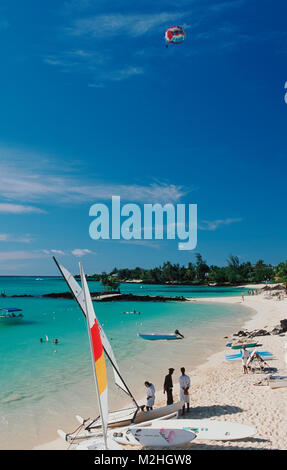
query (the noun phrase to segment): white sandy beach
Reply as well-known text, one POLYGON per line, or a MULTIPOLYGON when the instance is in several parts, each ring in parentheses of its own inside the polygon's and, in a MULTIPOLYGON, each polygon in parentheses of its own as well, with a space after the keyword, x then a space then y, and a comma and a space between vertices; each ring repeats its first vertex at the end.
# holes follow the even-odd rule
MULTIPOLYGON (((186 372, 191 378, 191 411, 185 418, 202 419, 214 419, 222 421, 230 421, 257 427, 257 435, 252 438, 235 441, 195 441, 181 448, 186 450, 207 449, 258 449, 287 450, 287 388, 271 389, 267 386, 258 386, 252 385, 267 376, 262 373, 250 373, 244 376, 241 361, 227 361, 224 356, 231 351, 225 347, 222 351, 211 356, 207 362, 196 369, 191 371, 186 363, 186 372)), ((287 299, 282 300, 268 299, 264 298, 265 294, 263 291, 260 295, 245 296, 243 301, 241 297, 201 298, 190 300, 198 302, 212 302, 228 304, 241 303, 245 306, 254 309, 254 315, 250 321, 242 325, 242 329, 252 330, 261 328, 269 331, 279 324, 282 319, 287 318, 287 299)), ((255 341, 262 345, 262 349, 270 351, 274 354, 274 359, 267 361, 269 366, 277 369, 276 375, 287 375, 287 365, 284 360, 285 349, 284 348, 287 338, 286 334, 255 337, 255 341)), ((34 450, 46 450, 67 449, 69 445, 59 438, 54 441, 35 447, 34 450)), ((156 406, 165 405, 165 398, 161 389, 156 394, 156 406)), ((174 398, 178 399, 178 383, 174 388, 174 398)), ((222 339, 223 346, 232 339, 223 339, 222 339)))

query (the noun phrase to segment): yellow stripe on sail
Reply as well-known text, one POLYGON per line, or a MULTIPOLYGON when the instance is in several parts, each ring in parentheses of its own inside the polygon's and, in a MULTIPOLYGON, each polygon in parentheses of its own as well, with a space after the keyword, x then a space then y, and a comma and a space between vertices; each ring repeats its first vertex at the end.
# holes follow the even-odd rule
POLYGON ((107 387, 107 378, 106 367, 105 363, 104 352, 103 352, 99 359, 95 362, 95 365, 97 378, 99 393, 101 395, 107 387))

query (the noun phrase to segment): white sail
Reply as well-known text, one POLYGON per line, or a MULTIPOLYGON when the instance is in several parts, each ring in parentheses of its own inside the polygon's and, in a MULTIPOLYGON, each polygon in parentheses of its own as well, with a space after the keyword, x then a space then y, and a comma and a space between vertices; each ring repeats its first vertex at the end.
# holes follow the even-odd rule
POLYGON ((108 395, 107 376, 105 362, 103 345, 101 339, 99 327, 95 314, 90 294, 84 273, 81 263, 80 268, 82 287, 85 305, 86 316, 88 333, 89 337, 93 368, 97 394, 102 426, 105 448, 108 449, 107 440, 108 418, 108 395))
MULTIPOLYGON (((134 398, 121 377, 116 359, 110 343, 103 329, 97 319, 96 315, 95 315, 98 325, 100 332, 102 342, 103 346, 108 358, 112 364, 115 382, 118 387, 122 389, 125 393, 129 395, 135 403, 138 406, 134 398)), ((71 273, 57 261, 55 257, 53 257, 56 264, 61 273, 64 278, 83 313, 86 317, 85 303, 84 292, 71 273)))

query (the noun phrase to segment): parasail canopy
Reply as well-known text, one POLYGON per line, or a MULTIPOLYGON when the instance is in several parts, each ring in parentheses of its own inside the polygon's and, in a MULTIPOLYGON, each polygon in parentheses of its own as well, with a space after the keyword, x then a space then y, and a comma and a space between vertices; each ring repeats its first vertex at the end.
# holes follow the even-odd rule
POLYGON ((186 34, 182 27, 176 25, 168 28, 165 33, 165 38, 168 44, 169 43, 178 44, 183 42, 185 40, 186 36, 186 34))

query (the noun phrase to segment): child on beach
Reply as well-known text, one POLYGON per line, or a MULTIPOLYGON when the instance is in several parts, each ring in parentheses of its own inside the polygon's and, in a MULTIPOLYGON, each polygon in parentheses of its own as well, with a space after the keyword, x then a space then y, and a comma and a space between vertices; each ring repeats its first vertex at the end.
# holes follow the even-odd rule
POLYGON ((249 352, 247 351, 245 346, 242 346, 241 355, 242 353, 242 362, 244 374, 248 374, 247 365, 247 361, 250 356, 249 352))
POLYGON ((153 407, 155 399, 155 389, 153 384, 147 381, 146 380, 145 385, 147 389, 147 399, 146 410, 148 411, 153 409, 153 407))

